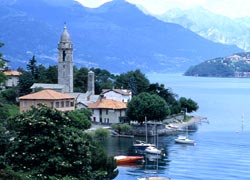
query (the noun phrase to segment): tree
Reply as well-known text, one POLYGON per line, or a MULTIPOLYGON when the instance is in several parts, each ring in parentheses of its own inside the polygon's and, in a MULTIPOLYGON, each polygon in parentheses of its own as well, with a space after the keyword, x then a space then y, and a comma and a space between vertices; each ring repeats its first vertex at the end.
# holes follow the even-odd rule
POLYGON ((109 71, 97 68, 98 69, 91 68, 90 70, 94 72, 95 74, 95 92, 96 94, 100 94, 102 91, 102 89, 110 89, 114 87, 115 75, 111 74, 109 71))
POLYGON ((194 111, 198 110, 199 107, 197 103, 191 99, 190 98, 188 99, 184 97, 182 97, 179 99, 179 103, 182 110, 184 110, 184 111, 189 113, 194 111))
POLYGON ((150 120, 155 120, 159 121, 164 119, 170 112, 169 108, 167 105, 166 101, 159 96, 155 94, 145 93, 145 92, 133 97, 133 99, 128 103, 127 112, 127 116, 132 120, 136 120, 139 122, 143 122, 145 118, 145 116, 150 120))
POLYGON ((67 112, 67 116, 72 120, 72 124, 70 125, 73 125, 79 129, 86 130, 84 129, 89 129, 91 126, 91 122, 90 118, 89 118, 91 114, 88 112, 87 111, 89 110, 73 110, 75 111, 71 111, 67 112))
POLYGON ((38 71, 37 62, 35 58, 35 54, 34 56, 33 54, 32 59, 29 60, 29 64, 27 64, 27 69, 31 74, 32 78, 36 81, 38 78, 38 71))
POLYGON ((132 91, 133 96, 140 94, 141 92, 145 92, 149 85, 149 81, 146 77, 145 74, 141 73, 141 71, 137 69, 138 70, 132 71, 130 71, 126 73, 124 73, 118 76, 115 82, 115 86, 120 88, 129 89, 132 91))
MULTIPOLYGON (((0 72, 0 86, 1 84, 1 83, 5 82, 7 79, 7 78, 1 70, 0 72)), ((0 69, 4 67, 5 63, 2 59, 2 54, 0 51, 0 69)), ((0 49, 4 44, 0 42, 0 49)))
POLYGON ((55 84, 58 82, 58 71, 57 66, 49 66, 46 70, 46 83, 50 83, 55 84))
POLYGON ((88 76, 88 72, 89 70, 87 68, 83 67, 78 70, 75 66, 74 68, 74 91, 77 92, 86 92, 87 90, 88 76))
POLYGON ((31 72, 24 71, 24 73, 23 71, 19 78, 19 94, 20 96, 25 95, 31 93, 31 89, 30 88, 33 84, 35 82, 32 76, 31 72))
POLYGON ((115 170, 116 166, 114 163, 111 163, 105 152, 94 142, 90 136, 79 129, 78 118, 74 118, 60 111, 51 109, 43 105, 40 105, 11 119, 13 121, 11 130, 16 132, 14 140, 10 142, 8 150, 4 157, 5 165, 9 167, 14 171, 19 173, 21 177, 32 179, 80 179, 85 180, 94 179, 98 173, 100 179, 104 179, 109 176, 114 178, 117 173, 115 170), (100 167, 100 165, 95 163, 99 163, 104 167, 100 167))

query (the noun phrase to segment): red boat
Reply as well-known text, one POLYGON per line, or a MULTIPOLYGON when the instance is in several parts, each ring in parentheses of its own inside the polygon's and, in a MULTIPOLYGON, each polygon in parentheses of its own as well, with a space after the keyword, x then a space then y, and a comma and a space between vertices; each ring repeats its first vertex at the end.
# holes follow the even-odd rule
POLYGON ((117 165, 121 164, 134 163, 140 160, 144 159, 144 157, 142 156, 132 156, 118 155, 120 156, 116 156, 114 157, 117 163, 117 165))

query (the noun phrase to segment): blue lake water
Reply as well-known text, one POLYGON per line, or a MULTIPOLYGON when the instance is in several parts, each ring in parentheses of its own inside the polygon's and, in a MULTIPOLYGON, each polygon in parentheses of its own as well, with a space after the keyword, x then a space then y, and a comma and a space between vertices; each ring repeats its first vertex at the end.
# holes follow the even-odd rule
MULTIPOLYGON (((196 141, 196 145, 192 146, 182 145, 173 143, 176 135, 167 136, 159 138, 159 145, 166 150, 166 156, 157 162, 159 163, 158 170, 159 174, 169 177, 174 180, 250 180, 250 79, 218 78, 185 77, 178 74, 148 74, 147 76, 151 82, 158 82, 163 84, 167 87, 171 87, 172 91, 180 96, 190 98, 196 101, 199 105, 199 110, 193 114, 206 117, 210 123, 203 123, 198 125, 197 131, 190 133, 188 136, 196 141)), ((144 176, 145 166, 139 165, 130 167, 118 166, 119 174, 114 180, 135 179, 144 176)), ((109 142, 109 152, 116 154, 128 154, 132 143, 132 139, 114 139, 109 142)))

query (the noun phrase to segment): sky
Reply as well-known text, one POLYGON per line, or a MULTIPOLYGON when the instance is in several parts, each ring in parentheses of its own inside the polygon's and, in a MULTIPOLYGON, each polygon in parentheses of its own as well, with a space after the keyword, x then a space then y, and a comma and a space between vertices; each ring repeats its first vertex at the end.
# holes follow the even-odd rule
MULTIPOLYGON (((200 6, 214 13, 226 16, 232 18, 236 18, 249 16, 250 18, 250 0, 125 0, 133 4, 137 4, 143 6, 146 10, 152 14, 162 14, 168 10, 174 8, 187 9, 195 7, 200 6)), ((112 0, 75 0, 81 3, 85 6, 94 8, 99 6, 106 2, 107 2, 112 0)))

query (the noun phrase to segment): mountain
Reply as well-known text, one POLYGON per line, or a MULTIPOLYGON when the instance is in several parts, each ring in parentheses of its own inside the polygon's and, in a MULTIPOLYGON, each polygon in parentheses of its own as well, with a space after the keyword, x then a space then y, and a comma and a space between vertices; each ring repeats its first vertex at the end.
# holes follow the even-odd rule
POLYGON ((184 71, 189 66, 214 57, 223 56, 237 52, 243 51, 234 45, 232 46, 212 42, 177 24, 163 22, 152 16, 144 13, 135 6, 123 0, 116 0, 105 4, 98 8, 87 8, 75 1, 71 0, 60 0, 60 4, 57 0, 38 0, 34 1, 22 0, 0 0, 0 42, 6 43, 4 47, 0 49, 6 59, 10 60, 10 64, 14 69, 20 66, 25 67, 28 61, 34 53, 38 62, 44 65, 54 65, 57 61, 57 46, 65 21, 74 47, 74 64, 78 66, 95 67, 106 69, 114 73, 119 73, 140 68, 143 72, 177 72, 184 71))
POLYGON ((250 77, 250 52, 242 52, 244 53, 239 53, 233 54, 229 56, 221 57, 209 60, 206 61, 194 66, 190 67, 184 74, 184 75, 189 76, 193 76, 214 77, 250 77))
POLYGON ((169 10, 165 14, 156 16, 157 18, 166 22, 176 23, 194 32, 207 39, 217 42, 225 44, 234 44, 243 49, 249 52, 250 48, 250 41, 249 43, 250 35, 250 17, 244 18, 232 19, 221 15, 215 14, 201 7, 197 7, 191 9, 185 10, 177 9, 179 8, 169 10))

